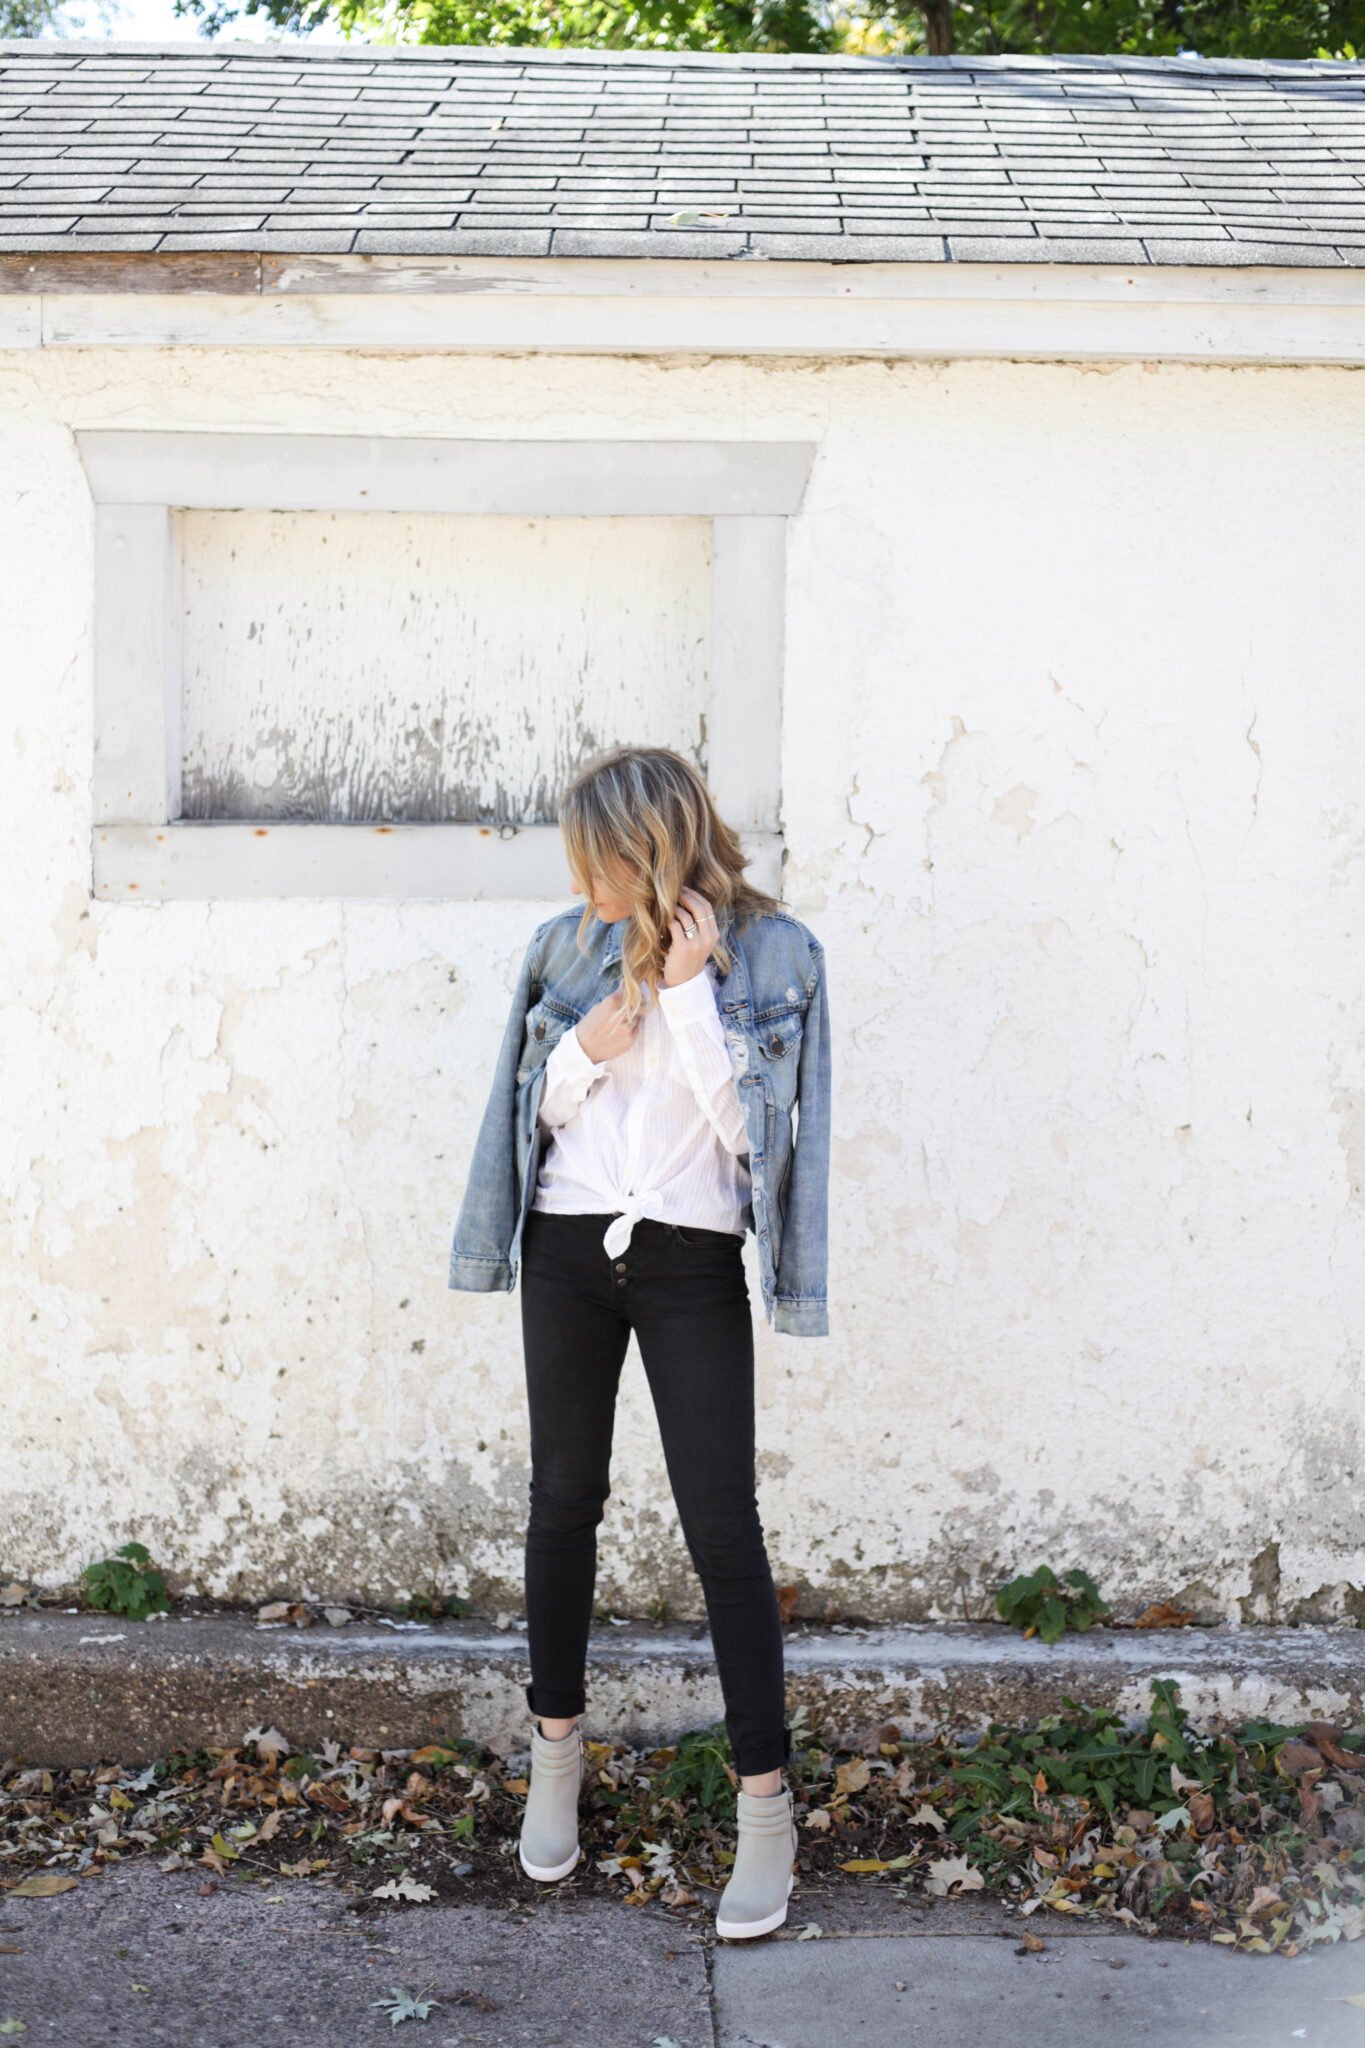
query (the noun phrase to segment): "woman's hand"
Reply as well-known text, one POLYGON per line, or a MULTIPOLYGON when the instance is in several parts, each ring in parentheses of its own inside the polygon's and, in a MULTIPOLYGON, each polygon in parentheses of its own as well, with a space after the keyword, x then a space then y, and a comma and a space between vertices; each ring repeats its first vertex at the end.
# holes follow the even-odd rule
MULTIPOLYGON (((670 941, 664 964, 664 986, 674 987, 701 972, 716 943, 719 927, 710 903, 699 891, 684 885, 678 912, 670 922, 670 941), (683 923, 695 926, 695 937, 688 937, 683 923)), ((640 1018, 628 1023, 622 1016, 624 993, 617 989, 589 1009, 574 1029, 583 1052, 597 1064, 626 1053, 634 1041, 640 1018)))
POLYGON ((593 1005, 574 1028, 580 1045, 587 1057, 596 1063, 609 1060, 627 1051, 633 1043, 638 1021, 626 1022, 621 1015, 624 1002, 624 993, 617 989, 593 1005))
POLYGON ((664 986, 673 987, 691 979, 703 970, 718 938, 718 925, 711 904, 698 890, 684 885, 680 891, 681 900, 678 911, 670 922, 670 942, 664 965, 664 986), (695 936, 688 937, 684 925, 694 926, 695 936))

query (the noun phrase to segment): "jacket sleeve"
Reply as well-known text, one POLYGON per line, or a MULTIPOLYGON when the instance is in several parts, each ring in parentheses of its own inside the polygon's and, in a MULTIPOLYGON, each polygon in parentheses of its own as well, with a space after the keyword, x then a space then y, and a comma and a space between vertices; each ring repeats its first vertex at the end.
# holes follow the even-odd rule
POLYGON ((796 1131, 774 1297, 772 1328, 779 1333, 812 1336, 828 1335, 827 1272, 831 1062, 829 1009, 823 945, 810 935, 812 975, 798 1063, 796 1131))
POLYGON ((610 1071, 606 1062, 593 1062, 583 1049, 575 1028, 564 1032, 546 1060, 545 1079, 538 1107, 538 1120, 545 1131, 551 1132, 565 1125, 577 1114, 596 1081, 610 1071))
POLYGON ((737 1156, 748 1154, 750 1147, 743 1109, 740 1105, 722 1023, 709 977, 704 970, 681 983, 659 988, 659 1002, 694 1096, 726 1151, 737 1156))
POLYGON ((528 1008, 537 978, 541 938, 546 927, 543 923, 533 932, 519 968, 489 1094, 474 1148, 469 1174, 454 1229, 449 1264, 448 1287, 470 1291, 511 1290, 514 1278, 509 1251, 519 1215, 520 1190, 516 1152, 516 1110, 517 1076, 528 1008))

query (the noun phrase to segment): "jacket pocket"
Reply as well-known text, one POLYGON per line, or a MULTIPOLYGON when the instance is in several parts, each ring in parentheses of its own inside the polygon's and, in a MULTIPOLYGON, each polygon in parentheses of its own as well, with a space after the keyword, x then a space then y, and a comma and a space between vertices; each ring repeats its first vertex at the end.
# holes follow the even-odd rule
POLYGON ((770 1016, 755 1026, 755 1036, 774 1101, 782 1109, 790 1111, 796 1099, 801 1045, 804 1025, 802 1012, 795 1010, 770 1016))
POLYGON ((578 1014, 552 996, 544 996, 527 1011, 517 1078, 519 1085, 528 1081, 545 1062, 561 1036, 576 1023, 578 1014))

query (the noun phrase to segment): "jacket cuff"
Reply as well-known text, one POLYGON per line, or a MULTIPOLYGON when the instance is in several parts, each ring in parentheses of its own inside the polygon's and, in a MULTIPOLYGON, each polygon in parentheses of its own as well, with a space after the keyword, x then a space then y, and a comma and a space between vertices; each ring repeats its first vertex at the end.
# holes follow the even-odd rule
POLYGON ((512 1283, 512 1269, 508 1260, 486 1259, 470 1255, 457 1255, 450 1258, 448 1288, 485 1293, 500 1290, 510 1291, 512 1283))
POLYGON ((821 1336, 829 1334, 827 1298, 814 1296, 794 1297, 777 1295, 774 1300, 772 1328, 777 1333, 805 1336, 821 1336))

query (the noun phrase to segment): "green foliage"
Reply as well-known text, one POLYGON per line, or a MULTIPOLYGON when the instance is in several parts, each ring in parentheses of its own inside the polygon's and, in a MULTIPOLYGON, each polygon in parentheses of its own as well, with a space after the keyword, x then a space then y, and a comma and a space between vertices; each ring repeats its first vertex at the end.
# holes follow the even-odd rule
POLYGON ((998 1590, 995 1603, 1002 1617, 1027 1635, 1035 1633, 1047 1643, 1057 1642, 1068 1628, 1084 1633, 1096 1619, 1111 1612, 1091 1578, 1080 1567, 1066 1572, 1060 1582, 1048 1565, 1042 1565, 1030 1574, 1017 1577, 998 1590))
POLYGON ((409 1620, 437 1620, 443 1618, 458 1618, 467 1616, 472 1610, 471 1601, 452 1593, 442 1593, 434 1589, 429 1591, 415 1593, 399 1605, 398 1612, 409 1620))
MULTIPOLYGON (((957 0, 952 9, 954 52, 960 55, 1009 55, 1088 54, 1276 59, 1328 57, 1365 33, 1365 4, 1360 0, 1218 0, 1061 0, 1045 7, 1032 0, 957 0)), ((918 30, 922 10, 903 1, 885 19, 918 30)))
MULTIPOLYGON (((326 22, 356 41, 381 44, 501 45, 748 52, 922 54, 927 50, 926 7, 917 0, 682 0, 425 0, 202 0, 175 0, 176 16, 197 18, 205 36, 214 37, 243 16, 263 17, 272 27, 301 36, 326 22)), ((1365 0, 1128 0, 957 0, 947 8, 953 54, 972 56, 1091 54, 1354 61, 1365 40, 1365 0)), ((27 7, 42 10, 47 0, 7 0, 19 25, 27 7)), ((41 34, 41 26, 14 25, 9 35, 41 34)))
MULTIPOLYGON (((42 36, 70 36, 81 31, 81 21, 64 21, 61 0, 0 0, 0 39, 36 38, 42 36)), ((7 2030, 0 2023, 0 2034, 7 2030)))
POLYGON ((733 1768, 731 1747, 723 1721, 685 1734, 678 1744, 674 1755, 655 1777, 653 1791, 655 1798, 679 1801, 717 1821, 728 1820, 735 1814, 735 1790, 727 1767, 733 1768))
MULTIPOLYGON (((733 1753, 723 1720, 683 1735, 668 1762, 659 1769, 652 1781, 651 1800, 676 1803, 688 1811, 687 1828, 696 1825, 699 1818, 718 1825, 733 1820, 736 1810, 733 1753)), ((809 1725, 807 1708, 802 1703, 791 1718, 791 1752, 785 1774, 793 1786, 819 1778, 821 1755, 809 1725)))
MULTIPOLYGON (((425 43, 699 51, 820 53, 833 47, 832 32, 804 0, 754 0, 754 4, 735 4, 735 0, 638 0, 638 4, 620 4, 620 0, 410 0, 416 40, 425 43)), ((357 7, 357 19, 376 28, 387 13, 387 0, 371 0, 357 7)))
MULTIPOLYGON (((1064 1695, 1065 1714, 1045 1715, 1035 1726, 1021 1729, 992 1721, 983 1739, 952 1764, 947 1774, 959 1797, 943 1802, 954 1815, 947 1836, 959 1841, 975 1833, 984 1814, 1033 1815, 1042 1776, 1048 1798, 1088 1799, 1112 1818, 1130 1807, 1183 1814, 1189 1789, 1176 1790, 1171 1777, 1172 1765, 1210 1794, 1219 1813, 1240 1795, 1237 1766, 1238 1742, 1228 1735, 1201 1735, 1189 1729, 1178 1701, 1179 1681, 1159 1678, 1152 1683, 1153 1701, 1143 1730, 1131 1730, 1111 1710, 1086 1708, 1064 1695)), ((1241 1730, 1244 1746, 1253 1732, 1241 1730)), ((1274 1731, 1282 1741, 1290 1730, 1274 1731)))
POLYGON ((306 1750, 297 1750, 281 1763, 279 1769, 279 1777, 300 1781, 308 1779, 319 1780, 324 1776, 326 1766, 306 1750))
POLYGON ((92 1608, 130 1618, 145 1619, 153 1612, 169 1611, 170 1603, 163 1574, 155 1568, 147 1569, 151 1553, 138 1542, 127 1542, 113 1555, 87 1565, 82 1578, 82 1588, 86 1604, 92 1608))

